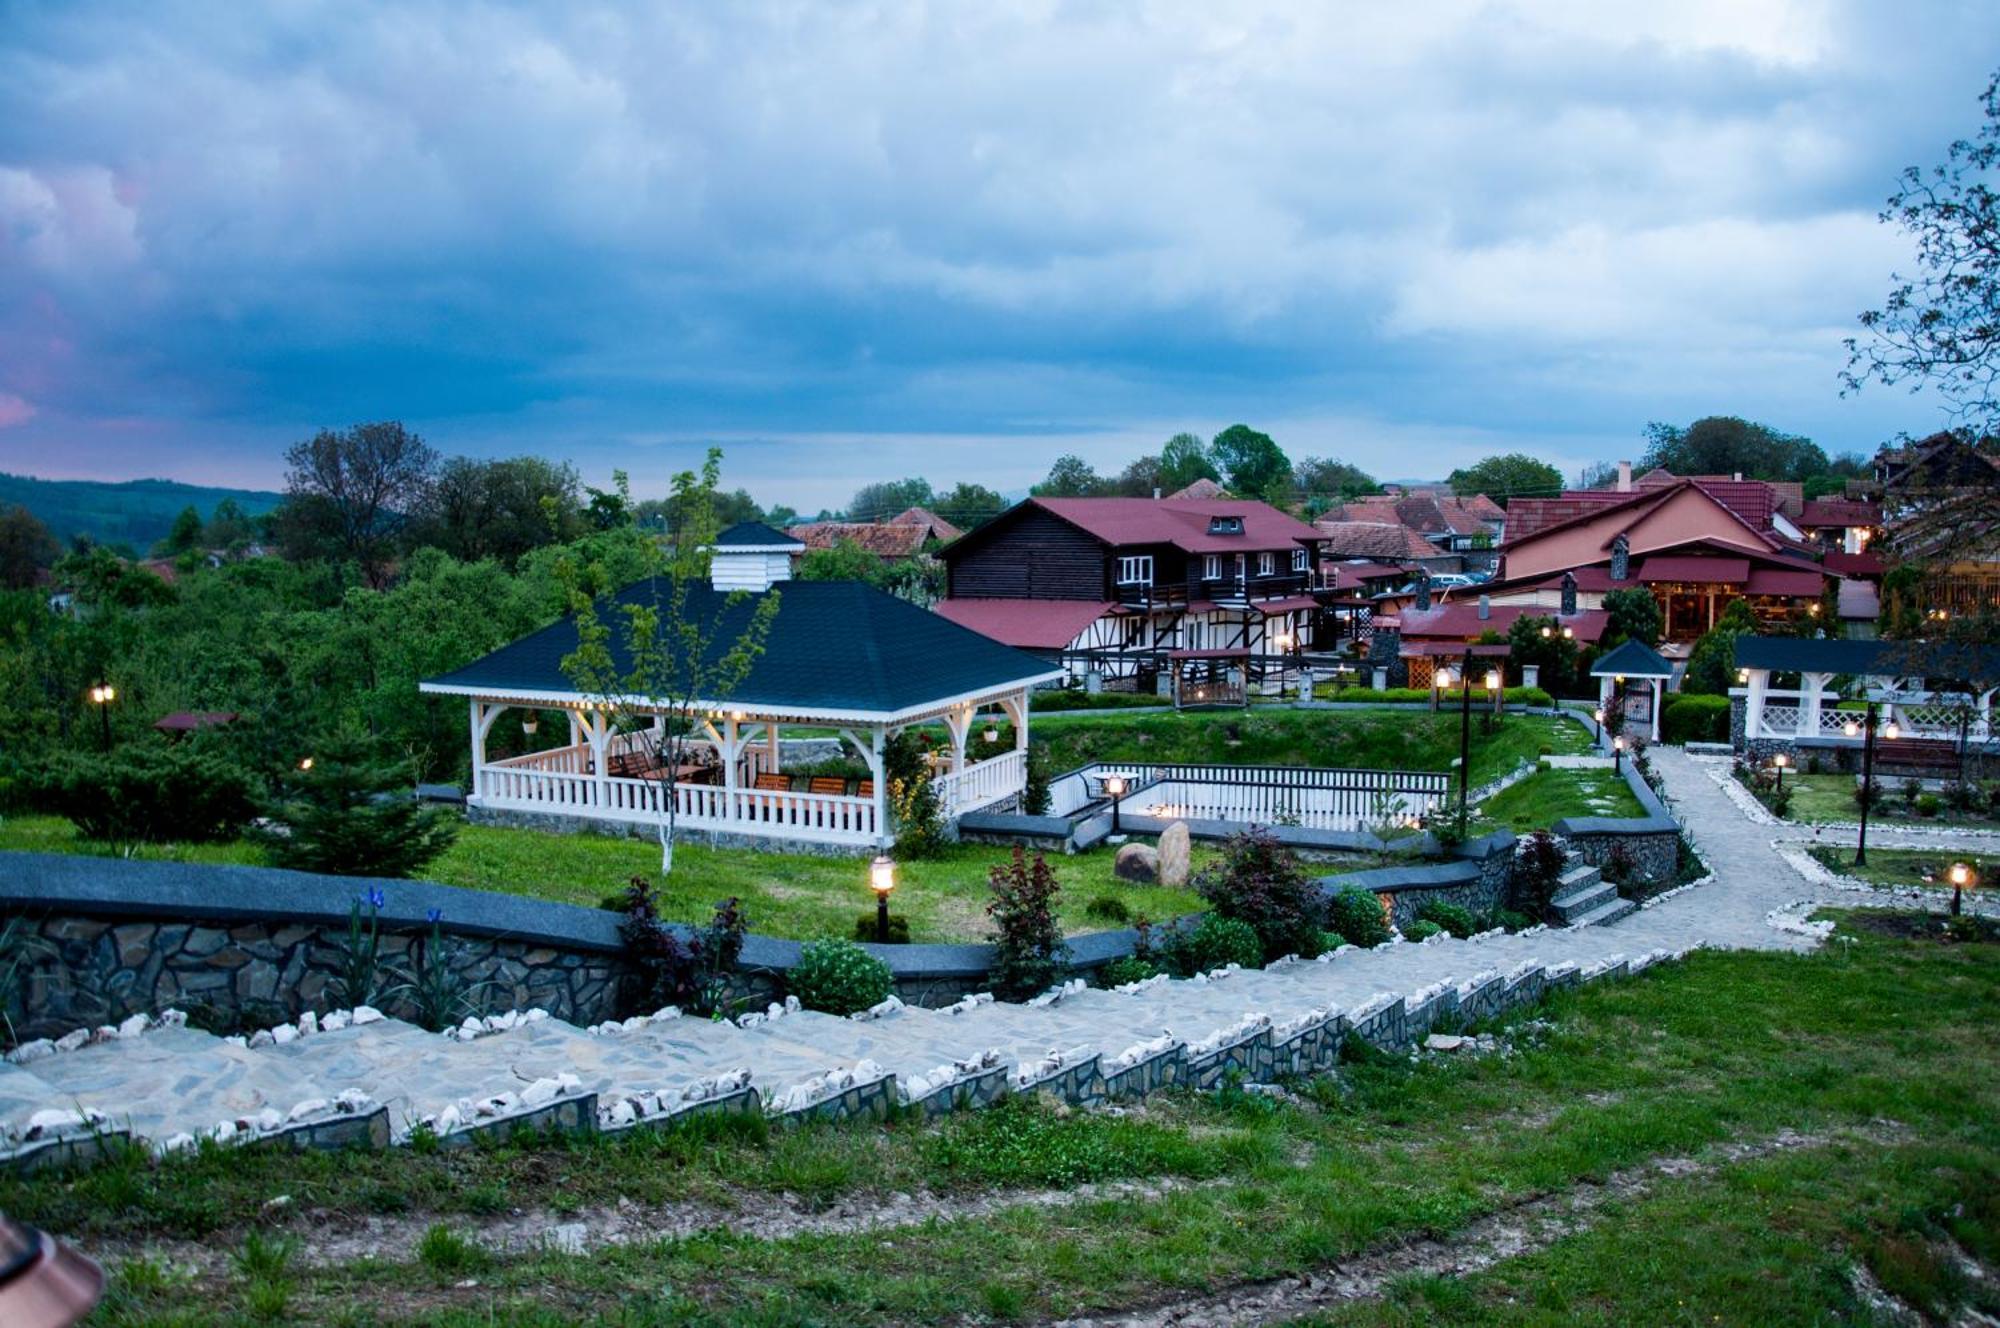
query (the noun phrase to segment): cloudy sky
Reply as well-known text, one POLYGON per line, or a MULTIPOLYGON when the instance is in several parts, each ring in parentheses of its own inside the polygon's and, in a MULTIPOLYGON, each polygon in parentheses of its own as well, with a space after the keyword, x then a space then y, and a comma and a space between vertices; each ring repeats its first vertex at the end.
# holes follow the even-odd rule
POLYGON ((284 446, 317 427, 399 416, 446 452, 567 456, 597 483, 619 465, 647 492, 712 440, 727 448, 726 480, 806 509, 843 502, 859 481, 916 474, 1019 491, 1067 449, 1111 470, 1176 431, 1251 422, 1299 455, 1337 455, 1388 477, 1435 474, 1494 450, 1529 450, 1565 468, 1634 453, 1645 422, 1736 412, 1854 451, 1938 422, 1935 406, 1892 389, 1839 397, 1840 341, 1909 259, 1906 241, 1874 219, 1898 172, 1977 128, 1977 96, 2000 55, 2000 9, 1987 0, 1886 3, 1287 3, 457 4, 0 3, 0 468, 47 475, 277 485, 284 446))

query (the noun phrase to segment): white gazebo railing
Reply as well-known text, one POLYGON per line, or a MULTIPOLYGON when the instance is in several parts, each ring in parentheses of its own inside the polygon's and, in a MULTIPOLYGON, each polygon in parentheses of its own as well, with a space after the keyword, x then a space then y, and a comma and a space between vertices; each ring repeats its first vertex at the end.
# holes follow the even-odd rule
POLYGON ((1026 779, 1026 751, 1016 749, 984 760, 958 771, 938 776, 934 781, 939 794, 942 813, 948 817, 956 816, 994 804, 1023 791, 1026 779))
MULTIPOLYGON (((1768 670, 1747 670, 1746 686, 1732 689, 1731 695, 1745 698, 1745 735, 1747 739, 1825 739, 1860 742, 1861 710, 1840 708, 1840 697, 1826 690, 1832 674, 1805 674, 1800 689, 1770 688, 1768 670), (1848 724, 1856 725, 1857 733, 1847 733, 1848 724)), ((1993 736, 1992 707, 1994 693, 1946 693, 1904 685, 1869 687, 1865 695, 1879 704, 1878 721, 1885 725, 1893 722, 1902 735, 1913 738, 1986 741, 1993 736)))
POLYGON ((482 807, 501 810, 558 813, 624 823, 652 824, 662 815, 664 790, 673 788, 678 826, 691 829, 729 831, 868 846, 877 843, 879 832, 873 797, 806 793, 663 781, 576 773, 496 762, 478 772, 477 796, 482 807))

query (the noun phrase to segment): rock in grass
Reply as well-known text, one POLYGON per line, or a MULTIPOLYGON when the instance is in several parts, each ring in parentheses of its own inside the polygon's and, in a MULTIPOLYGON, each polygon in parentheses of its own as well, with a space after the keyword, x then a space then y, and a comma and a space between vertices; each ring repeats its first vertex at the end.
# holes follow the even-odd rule
POLYGON ((1151 846, 1135 843, 1128 843, 1119 848, 1113 864, 1114 875, 1120 879, 1138 883, 1150 884, 1159 880, 1160 866, 1160 853, 1151 846))
POLYGON ((1157 880, 1160 885, 1177 888, 1186 886, 1191 872, 1191 845, 1189 829, 1184 822, 1175 821, 1161 833, 1157 850, 1157 880))

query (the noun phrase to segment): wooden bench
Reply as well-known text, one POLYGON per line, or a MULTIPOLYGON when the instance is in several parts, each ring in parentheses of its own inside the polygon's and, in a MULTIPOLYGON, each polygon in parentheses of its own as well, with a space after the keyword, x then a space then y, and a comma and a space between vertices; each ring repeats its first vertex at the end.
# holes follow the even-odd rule
MULTIPOLYGON (((1955 777, 1960 768, 1961 758, 1956 742, 1948 739, 1899 738, 1894 740, 1878 739, 1875 757, 1878 770, 1882 767, 1925 771, 1929 777, 1955 777)), ((1976 754, 1968 753, 1968 761, 1976 754)))
POLYGON ((847 780, 841 777, 816 776, 809 779, 808 790, 811 794, 822 795, 846 796, 847 780))
POLYGON ((758 791, 792 792, 792 777, 781 773, 768 772, 757 775, 753 787, 758 791))

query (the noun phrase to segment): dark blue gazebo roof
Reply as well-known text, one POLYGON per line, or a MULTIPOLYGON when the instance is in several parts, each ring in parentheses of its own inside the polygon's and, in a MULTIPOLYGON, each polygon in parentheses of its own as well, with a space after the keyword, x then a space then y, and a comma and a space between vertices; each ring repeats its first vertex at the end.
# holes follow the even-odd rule
POLYGON ((1655 678, 1671 678, 1674 670, 1672 664, 1651 647, 1635 638, 1629 638, 1596 661, 1590 671, 1592 677, 1620 676, 1655 678))
MULTIPOLYGON (((865 720, 900 716, 975 696, 1020 688, 1057 676, 1048 663, 856 581, 784 581, 772 589, 780 603, 765 646, 742 685, 723 698, 699 698, 715 708, 755 709, 771 713, 865 720)), ((555 702, 583 699, 560 662, 577 648, 578 635, 574 620, 566 618, 467 665, 421 684, 425 692, 555 702)), ((714 624, 712 656, 719 656, 738 640, 762 594, 728 594, 701 581, 689 591, 690 616, 697 621, 714 624)), ((672 584, 662 578, 638 582, 617 593, 619 603, 665 602, 672 584)), ((621 637, 622 614, 609 605, 600 613, 610 629, 618 669, 630 668, 621 637)))

